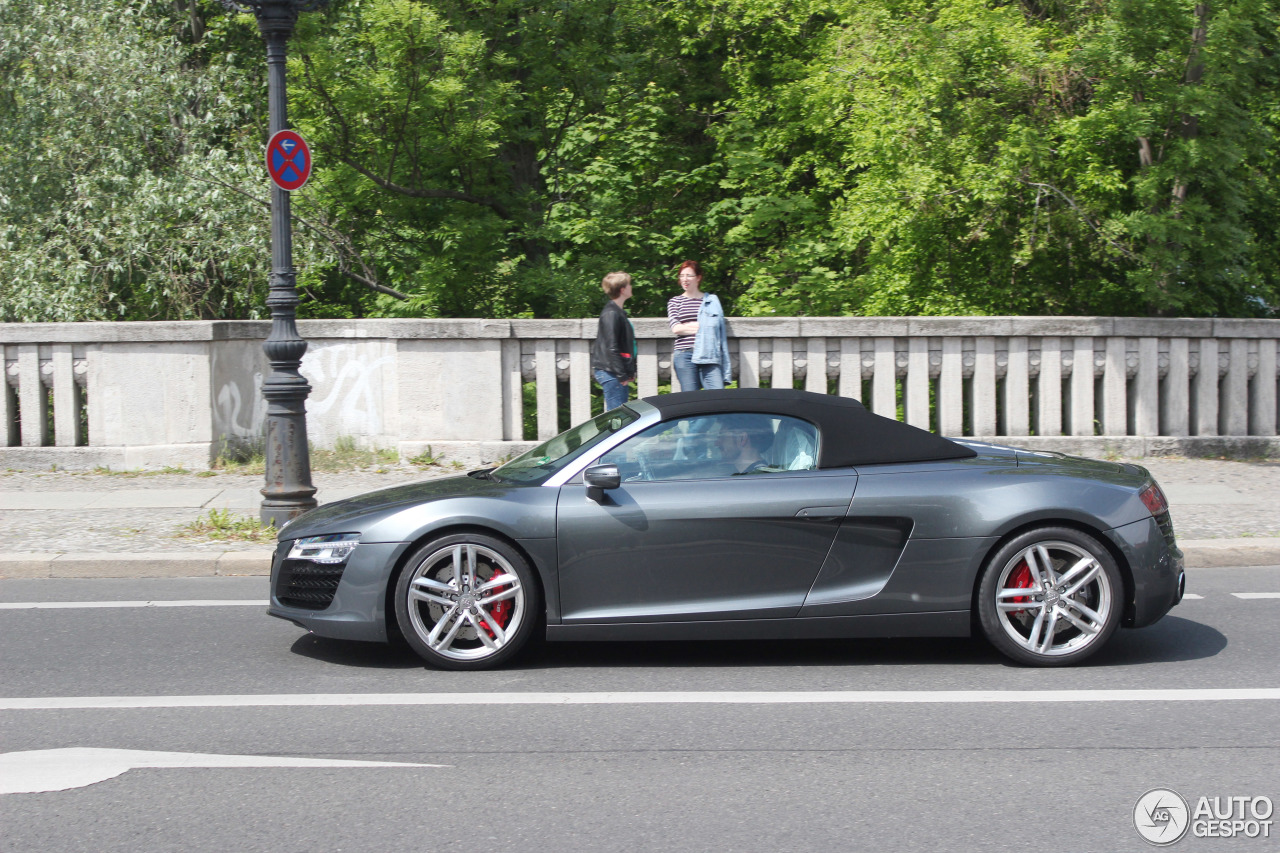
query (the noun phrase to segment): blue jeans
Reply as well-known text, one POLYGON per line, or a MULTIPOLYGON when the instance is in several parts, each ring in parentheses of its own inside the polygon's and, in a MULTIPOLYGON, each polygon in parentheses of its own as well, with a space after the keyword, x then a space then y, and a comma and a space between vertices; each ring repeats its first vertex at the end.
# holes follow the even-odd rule
POLYGON ((629 400, 629 386, 625 385, 614 375, 602 369, 596 369, 593 374, 602 388, 604 400, 604 410, 608 411, 620 407, 629 400))
POLYGON ((694 364, 691 359, 692 355, 691 350, 675 350, 673 357, 673 368, 678 379, 681 391, 706 390, 719 390, 724 388, 723 372, 719 364, 694 364))

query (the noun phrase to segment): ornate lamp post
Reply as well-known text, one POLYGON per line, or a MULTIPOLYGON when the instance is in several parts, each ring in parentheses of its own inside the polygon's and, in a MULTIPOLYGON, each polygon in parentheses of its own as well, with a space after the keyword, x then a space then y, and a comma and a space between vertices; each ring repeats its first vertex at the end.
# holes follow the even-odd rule
MULTIPOLYGON (((267 302, 272 318, 272 327, 263 347, 272 369, 263 384, 263 394, 268 404, 265 428, 265 483, 260 513, 262 523, 274 522, 277 527, 301 513, 317 506, 312 485, 304 403, 311 389, 298 370, 307 346, 296 327, 296 274, 292 262, 290 194, 273 183, 271 190, 271 223, 272 265, 267 302)), ((287 128, 286 46, 300 12, 316 10, 329 0, 220 0, 229 11, 254 14, 267 48, 270 135, 287 128)))

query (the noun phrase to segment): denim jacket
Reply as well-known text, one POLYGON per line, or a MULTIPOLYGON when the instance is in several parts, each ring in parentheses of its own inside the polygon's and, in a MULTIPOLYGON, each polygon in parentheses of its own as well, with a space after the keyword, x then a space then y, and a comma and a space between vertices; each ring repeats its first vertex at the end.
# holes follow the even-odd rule
POLYGON ((719 298, 712 294, 705 294, 700 307, 697 321, 698 327, 691 356, 692 364, 720 364, 725 384, 732 382, 732 372, 727 339, 727 329, 723 310, 719 298))

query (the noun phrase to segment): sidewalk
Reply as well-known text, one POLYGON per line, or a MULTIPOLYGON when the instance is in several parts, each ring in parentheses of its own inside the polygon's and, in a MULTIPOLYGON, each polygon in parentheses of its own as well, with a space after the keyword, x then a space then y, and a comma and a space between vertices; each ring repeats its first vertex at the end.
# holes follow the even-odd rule
MULTIPOLYGON (((225 474, 0 473, 0 578, 37 577, 176 577, 268 574, 272 548, 269 544, 184 537, 182 528, 216 509, 256 519, 260 502, 261 475, 225 474)), ((1169 458, 1132 460, 1150 469, 1169 497, 1176 532, 1190 568, 1280 564, 1280 462, 1169 458)), ((450 470, 425 470, 405 464, 383 469, 314 474, 321 504, 381 488, 457 473, 450 470)))

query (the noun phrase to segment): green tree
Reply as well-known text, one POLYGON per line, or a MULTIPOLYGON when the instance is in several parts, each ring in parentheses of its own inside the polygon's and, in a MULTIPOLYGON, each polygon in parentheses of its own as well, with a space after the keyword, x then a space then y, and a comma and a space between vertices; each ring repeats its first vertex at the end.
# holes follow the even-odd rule
POLYGON ((649 4, 580 0, 576 2, 349 0, 305 22, 293 64, 296 121, 327 165, 317 174, 318 191, 376 280, 409 298, 380 297, 368 309, 381 312, 451 316, 476 315, 580 316, 598 309, 600 276, 621 267, 650 282, 705 239, 705 209, 716 191, 713 141, 705 134, 706 76, 715 77, 716 63, 680 56, 678 34, 649 4))
POLYGON ((261 168, 250 162, 245 137, 252 133, 250 88, 205 63, 195 46, 204 35, 203 17, 197 7, 155 1, 0 0, 0 128, 0 320, 151 319, 249 316, 260 302, 267 223, 260 205, 244 195, 244 187, 260 183, 261 168))
MULTIPOLYGON (((325 12, 303 15, 290 51, 291 119, 316 149, 316 175, 293 199, 302 316, 585 316, 599 309, 601 275, 622 268, 637 277, 634 313, 661 314, 677 262, 697 257, 732 312, 750 314, 1121 314, 1264 315, 1280 306, 1280 0, 657 0, 336 0, 325 12)), ((211 0, 0 0, 0 320, 260 316, 267 273, 268 185, 260 160, 266 133, 263 48, 253 16, 227 14, 211 0)))
POLYGON ((724 218, 726 264, 738 272, 739 310, 754 313, 1250 313, 1276 301, 1276 277, 1266 242, 1276 213, 1270 183, 1277 52, 1274 3, 1257 0, 1209 5, 1176 0, 1004 4, 975 0, 874 0, 856 3, 762 0, 732 6, 752 13, 716 16, 704 8, 702 26, 724 29, 734 93, 724 105, 731 118, 717 130, 731 190, 715 209, 724 218))

